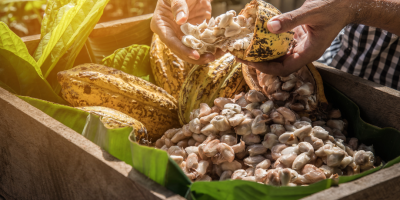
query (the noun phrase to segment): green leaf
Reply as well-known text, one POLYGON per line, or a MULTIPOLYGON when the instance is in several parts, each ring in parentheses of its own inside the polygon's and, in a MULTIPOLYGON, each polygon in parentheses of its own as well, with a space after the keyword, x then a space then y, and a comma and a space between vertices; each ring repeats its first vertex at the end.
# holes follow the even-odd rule
POLYGON ((0 81, 0 87, 10 92, 10 93, 17 94, 14 90, 4 83, 0 81))
POLYGON ((151 70, 150 61, 150 47, 146 45, 133 45, 128 47, 116 50, 113 54, 107 57, 102 60, 102 64, 111 67, 115 68, 124 72, 141 78, 145 80, 155 84, 155 80, 151 70))
POLYGON ((128 127, 117 129, 107 129, 98 116, 90 114, 87 112, 71 107, 29 97, 20 96, 18 97, 47 114, 68 127, 81 134, 91 141, 98 145, 115 157, 131 165, 132 165, 132 157, 130 149, 130 142, 128 139, 129 135, 134 131, 132 127, 128 127))
POLYGON ((49 0, 47 6, 45 14, 42 23, 42 31, 41 36, 42 38, 34 54, 34 57, 37 61, 45 77, 53 88, 58 93, 60 90, 59 84, 56 76, 58 72, 72 68, 74 63, 75 59, 84 45, 89 35, 100 18, 103 12, 104 8, 107 4, 109 0, 49 0))
POLYGON ((99 117, 95 115, 91 114, 87 116, 85 127, 83 131, 82 130, 82 135, 105 150, 112 155, 117 158, 127 163, 128 164, 132 165, 132 159, 130 148, 130 143, 128 139, 130 133, 134 132, 133 127, 128 127, 117 129, 107 129, 101 121, 99 117))
POLYGON ((354 137, 358 138, 359 142, 363 143, 367 145, 373 145, 375 150, 375 154, 379 156, 383 161, 389 161, 394 159, 400 156, 400 147, 397 142, 400 141, 400 132, 393 128, 380 128, 365 122, 360 115, 360 109, 356 104, 343 94, 332 86, 325 84, 325 92, 326 96, 330 103, 332 103, 334 107, 336 107, 340 109, 344 119, 347 119, 349 125, 348 130, 348 137, 354 137))
POLYGON ((17 96, 21 99, 45 113, 63 124, 68 127, 81 134, 84 129, 86 123, 86 119, 89 114, 87 112, 68 106, 58 104, 34 98, 23 96, 17 96))
POLYGON ((168 189, 182 196, 185 196, 189 189, 191 182, 176 163, 171 159, 165 151, 157 149, 153 147, 148 147, 140 145, 136 142, 134 138, 134 134, 130 135, 131 146, 133 167, 140 172, 161 185, 165 186, 168 189))
POLYGON ((265 185, 253 182, 238 180, 219 181, 207 182, 194 182, 191 187, 191 194, 194 199, 201 200, 222 199, 226 200, 241 199, 252 199, 275 200, 298 199, 308 196, 315 193, 326 189, 330 187, 332 180, 328 179, 308 186, 286 187, 278 187, 267 185, 265 185))
POLYGON ((5 23, 0 22, 0 78, 2 85, 7 85, 8 88, 13 90, 15 94, 29 96, 63 104, 67 104, 67 102, 65 101, 54 92, 48 83, 44 78, 36 62, 30 55, 25 45, 20 38, 9 29, 5 23))

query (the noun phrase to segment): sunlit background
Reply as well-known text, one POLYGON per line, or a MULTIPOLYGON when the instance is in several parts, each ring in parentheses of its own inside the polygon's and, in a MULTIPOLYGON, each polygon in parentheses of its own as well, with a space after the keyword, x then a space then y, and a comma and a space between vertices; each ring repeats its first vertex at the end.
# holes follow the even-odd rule
MULTIPOLYGON (((46 1, 40 0, 0 0, 0 20, 4 22, 20 37, 31 35, 40 34, 40 26, 43 14, 44 14, 46 6, 46 1)), ((157 0, 111 0, 105 8, 104 13, 99 22, 111 21, 140 15, 152 13, 156 6, 157 0)), ((229 10, 233 10, 240 11, 246 3, 250 2, 252 0, 215 0, 212 2, 213 12, 213 16, 217 16, 229 10)), ((271 3, 283 12, 286 12, 297 8, 301 6, 305 0, 265 0, 271 3)))

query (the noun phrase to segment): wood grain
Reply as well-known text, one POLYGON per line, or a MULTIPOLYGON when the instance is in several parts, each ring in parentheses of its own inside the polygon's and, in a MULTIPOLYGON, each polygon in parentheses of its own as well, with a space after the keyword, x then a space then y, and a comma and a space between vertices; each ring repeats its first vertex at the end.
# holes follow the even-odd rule
POLYGON ((400 130, 400 105, 399 101, 400 95, 400 91, 395 90, 350 74, 322 64, 317 62, 314 62, 322 77, 323 81, 330 84, 343 93, 357 104, 360 108, 362 119, 367 122, 383 128, 384 127, 392 127, 400 130))
POLYGON ((95 29, 93 30, 88 39, 89 43, 89 47, 92 53, 96 57, 92 60, 97 63, 101 63, 102 59, 112 54, 115 50, 133 45, 133 44, 146 45, 150 46, 153 33, 150 28, 150 25, 152 14, 147 15, 109 22, 96 25, 95 29))
MULTIPOLYGON (((91 38, 101 38, 103 37, 116 35, 136 26, 140 23, 144 21, 150 21, 153 15, 154 14, 148 14, 144 15, 133 17, 107 22, 97 24, 94 28, 94 29, 89 36, 91 38)), ((150 26, 148 26, 148 29, 150 29, 150 26)), ((143 31, 141 30, 135 30, 138 31, 143 31)))
POLYGON ((128 165, 116 159, 82 136, 30 105, 0 87, 0 192, 0 199, 110 199, 183 199, 176 195, 141 174, 128 165))
POLYGON ((36 35, 28 36, 20 38, 22 39, 22 40, 25 44, 31 56, 32 55, 33 55, 35 51, 39 44, 40 40, 40 34, 38 34, 36 35))
POLYGON ((381 170, 372 174, 359 179, 348 183, 340 184, 339 186, 328 189, 307 197, 302 200, 322 200, 320 199, 329 200, 339 199, 344 200, 358 200, 360 199, 364 200, 395 199, 399 199, 400 191, 400 163, 389 168, 381 170))

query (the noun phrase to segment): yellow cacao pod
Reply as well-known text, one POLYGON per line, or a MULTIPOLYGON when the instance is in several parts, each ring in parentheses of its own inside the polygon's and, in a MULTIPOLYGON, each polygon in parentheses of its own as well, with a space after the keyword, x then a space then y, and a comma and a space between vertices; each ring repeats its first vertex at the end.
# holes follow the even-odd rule
POLYGON ((153 37, 151 46, 150 57, 151 68, 155 78, 156 84, 161 87, 174 97, 178 99, 180 89, 186 77, 190 70, 194 65, 188 63, 182 60, 175 55, 171 51, 160 39, 158 35, 154 34, 153 37))
POLYGON ((190 119, 190 113, 195 109, 199 108, 200 103, 207 103, 211 108, 214 104, 214 100, 219 97, 232 98, 237 94, 248 90, 248 86, 247 86, 243 76, 241 64, 235 61, 235 57, 228 53, 219 59, 206 65, 195 66, 189 73, 180 91, 178 109, 179 118, 182 125, 189 123, 190 119))
POLYGON ((246 18, 255 17, 255 28, 252 41, 247 49, 243 50, 236 50, 232 51, 232 54, 242 59, 253 62, 261 62, 275 59, 285 55, 288 51, 291 45, 293 40, 294 32, 290 31, 284 33, 278 34, 274 34, 269 31, 267 27, 268 22, 272 17, 282 14, 279 10, 272 5, 262 0, 254 0, 245 6, 246 7, 241 11, 239 15, 243 15, 246 18))
POLYGON ((146 81, 132 75, 127 74, 121 71, 98 64, 83 64, 69 70, 59 72, 57 77, 62 87, 62 95, 65 100, 75 107, 96 106, 108 107, 119 111, 128 115, 140 121, 148 129, 149 140, 156 141, 166 130, 179 126, 179 121, 177 113, 177 103, 175 98, 170 95, 164 90, 146 81))

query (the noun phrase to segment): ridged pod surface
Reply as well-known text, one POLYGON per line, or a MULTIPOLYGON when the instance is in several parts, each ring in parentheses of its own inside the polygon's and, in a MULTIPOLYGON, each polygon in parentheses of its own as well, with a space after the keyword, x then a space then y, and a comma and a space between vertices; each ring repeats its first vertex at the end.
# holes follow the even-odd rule
POLYGON ((130 126, 133 127, 137 139, 139 142, 142 138, 147 139, 147 130, 143 124, 137 120, 125 114, 114 109, 98 106, 89 106, 87 107, 76 107, 76 108, 90 113, 98 116, 102 117, 101 120, 105 127, 109 129, 115 129, 122 128, 130 126))
POLYGON ((188 63, 182 60, 172 53, 170 49, 160 40, 158 35, 154 34, 153 36, 150 53, 150 61, 153 74, 154 74, 157 85, 161 87, 174 97, 178 99, 180 89, 186 77, 191 69, 194 65, 188 63))
POLYGON ((114 109, 126 114, 138 120, 144 124, 148 131, 149 140, 157 140, 167 130, 179 126, 179 122, 177 114, 177 103, 175 98, 170 95, 164 90, 146 81, 118 70, 97 64, 83 64, 69 70, 59 72, 57 77, 62 87, 62 95, 65 100, 75 107, 92 106, 101 106, 114 109))
MULTIPOLYGON (((312 113, 316 111, 322 111, 328 109, 329 104, 325 96, 323 82, 322 78, 318 71, 312 63, 310 63, 302 68, 298 71, 294 73, 297 77, 301 77, 304 82, 309 82, 314 86, 312 96, 314 97, 309 99, 313 101, 308 101, 310 107, 309 111, 297 112, 303 116, 308 116, 312 113)), ((247 84, 252 90, 256 90, 262 93, 271 99, 271 95, 266 92, 267 85, 264 89, 260 85, 259 80, 260 72, 255 70, 254 68, 250 68, 246 65, 243 64, 243 72, 244 78, 247 84)), ((291 101, 290 97, 288 101, 291 101)))
POLYGON ((239 15, 243 15, 247 18, 251 16, 251 12, 254 12, 254 9, 256 9, 256 22, 253 39, 249 47, 245 50, 236 50, 231 53, 241 59, 253 62, 262 62, 275 59, 280 57, 286 54, 291 46, 293 40, 294 32, 292 31, 287 32, 279 34, 274 34, 269 31, 267 27, 268 22, 272 17, 282 14, 279 10, 272 5, 261 0, 254 0, 245 6, 246 7, 241 11, 239 15))
POLYGON ((200 103, 207 103, 211 108, 214 104, 214 100, 219 97, 233 98, 235 94, 247 91, 248 87, 243 77, 242 69, 242 65, 236 62, 234 56, 228 53, 219 59, 206 65, 195 66, 190 72, 181 89, 179 97, 178 112, 181 125, 189 123, 190 119, 190 112, 199 107, 200 103))

